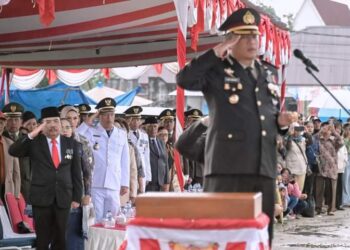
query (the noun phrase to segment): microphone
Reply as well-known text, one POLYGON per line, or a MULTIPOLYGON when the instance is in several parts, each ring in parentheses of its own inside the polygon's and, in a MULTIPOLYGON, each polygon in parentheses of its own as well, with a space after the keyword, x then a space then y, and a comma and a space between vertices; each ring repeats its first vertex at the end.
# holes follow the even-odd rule
POLYGON ((294 52, 294 56, 298 58, 308 67, 309 67, 314 70, 314 71, 319 72, 319 70, 312 62, 312 61, 304 56, 301 50, 297 49, 295 49, 294 52))

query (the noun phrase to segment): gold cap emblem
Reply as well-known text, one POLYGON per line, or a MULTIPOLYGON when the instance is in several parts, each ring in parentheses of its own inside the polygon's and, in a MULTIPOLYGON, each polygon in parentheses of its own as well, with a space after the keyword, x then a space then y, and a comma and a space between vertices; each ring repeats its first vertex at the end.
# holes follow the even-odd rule
POLYGON ((243 17, 243 22, 246 24, 254 24, 255 22, 255 18, 253 14, 249 11, 247 11, 243 17))
POLYGON ((16 105, 11 105, 10 108, 11 112, 15 112, 16 110, 16 105))
POLYGON ((87 109, 86 106, 81 106, 81 110, 84 111, 88 110, 87 109))
POLYGON ((171 112, 169 111, 167 111, 166 114, 166 116, 171 116, 171 112))
POLYGON ((109 106, 111 105, 111 99, 106 99, 105 102, 106 105, 109 106))
POLYGON ((198 116, 199 114, 197 110, 196 109, 193 113, 194 116, 198 116))
POLYGON ((229 102, 232 104, 235 104, 239 102, 239 96, 234 94, 235 95, 231 95, 229 98, 229 102))
POLYGON ((134 114, 138 114, 139 112, 139 108, 133 108, 133 110, 134 114))

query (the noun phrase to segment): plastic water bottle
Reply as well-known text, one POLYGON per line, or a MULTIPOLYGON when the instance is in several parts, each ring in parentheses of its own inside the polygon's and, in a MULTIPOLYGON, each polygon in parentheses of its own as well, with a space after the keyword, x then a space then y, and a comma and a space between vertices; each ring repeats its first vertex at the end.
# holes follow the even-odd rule
POLYGON ((120 209, 116 216, 116 224, 121 225, 125 225, 127 221, 127 219, 125 215, 125 208, 120 208, 120 209))
POLYGON ((106 214, 105 223, 104 222, 104 227, 109 228, 114 228, 115 226, 115 218, 114 220, 113 215, 111 211, 109 209, 106 214))

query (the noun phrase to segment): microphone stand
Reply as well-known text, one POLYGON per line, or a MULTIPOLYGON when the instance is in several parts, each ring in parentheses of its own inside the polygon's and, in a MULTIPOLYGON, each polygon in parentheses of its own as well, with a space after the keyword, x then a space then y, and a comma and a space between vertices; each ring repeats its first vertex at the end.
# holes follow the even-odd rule
POLYGON ((331 92, 318 78, 313 72, 310 68, 311 67, 307 66, 306 69, 307 72, 322 86, 324 90, 329 93, 329 94, 341 107, 342 108, 344 109, 346 113, 350 116, 350 113, 348 109, 344 107, 344 106, 331 92))

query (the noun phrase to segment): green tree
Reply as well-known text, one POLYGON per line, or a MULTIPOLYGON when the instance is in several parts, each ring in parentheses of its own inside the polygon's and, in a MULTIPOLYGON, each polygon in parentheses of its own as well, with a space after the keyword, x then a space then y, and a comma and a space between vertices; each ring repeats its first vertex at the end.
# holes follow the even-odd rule
MULTIPOLYGON (((258 6, 265 12, 273 19, 279 22, 283 22, 284 23, 281 18, 277 15, 275 9, 271 6, 266 5, 261 2, 263 1, 258 1, 258 6)), ((286 25, 289 30, 293 30, 293 26, 294 18, 292 13, 288 13, 290 14, 283 15, 283 16, 287 21, 286 25)))

